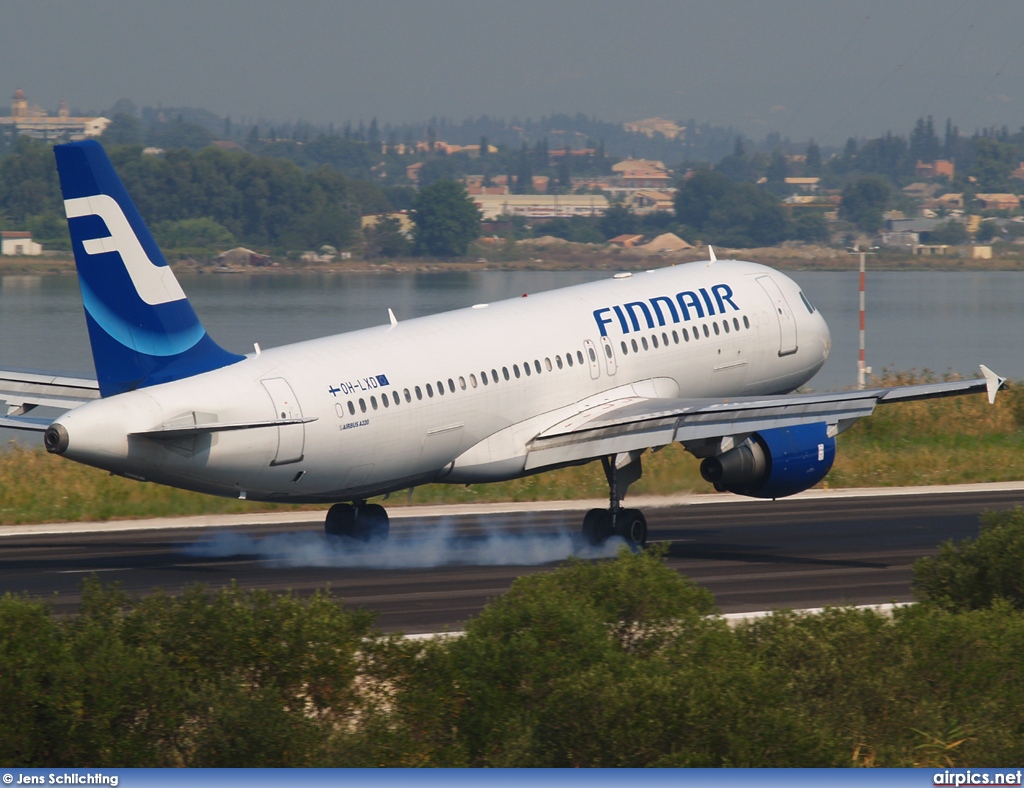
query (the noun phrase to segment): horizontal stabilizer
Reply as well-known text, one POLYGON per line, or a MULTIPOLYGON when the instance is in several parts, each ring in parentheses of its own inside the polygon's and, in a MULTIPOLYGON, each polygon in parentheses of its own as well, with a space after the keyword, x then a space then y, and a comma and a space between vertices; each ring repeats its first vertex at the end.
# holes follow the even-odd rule
POLYGON ((139 432, 129 433, 133 436, 139 436, 157 440, 190 437, 217 432, 222 432, 285 426, 310 423, 316 421, 316 417, 285 419, 250 422, 235 422, 196 424, 163 428, 139 432))

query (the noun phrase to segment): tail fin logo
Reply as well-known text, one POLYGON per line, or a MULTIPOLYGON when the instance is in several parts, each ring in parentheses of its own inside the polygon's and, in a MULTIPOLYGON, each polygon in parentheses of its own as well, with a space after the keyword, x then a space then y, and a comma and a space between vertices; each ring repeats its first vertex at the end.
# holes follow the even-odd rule
POLYGON ((110 236, 83 240, 84 251, 90 256, 113 252, 119 253, 139 297, 150 306, 186 299, 185 295, 169 266, 154 265, 136 235, 122 209, 115 199, 105 194, 69 199, 64 201, 67 219, 96 215, 107 225, 110 236))

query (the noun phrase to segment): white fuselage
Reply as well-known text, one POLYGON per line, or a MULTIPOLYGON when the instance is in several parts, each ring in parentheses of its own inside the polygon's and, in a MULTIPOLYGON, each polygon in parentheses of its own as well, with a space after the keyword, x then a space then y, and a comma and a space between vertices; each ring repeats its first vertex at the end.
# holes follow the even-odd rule
POLYGON ((69 436, 65 457, 117 473, 204 492, 260 500, 335 502, 367 497, 430 481, 469 483, 514 478, 528 472, 529 442, 543 430, 599 403, 630 397, 715 397, 788 393, 810 379, 826 360, 831 345, 827 325, 786 275, 754 263, 720 261, 685 265, 629 275, 268 350, 216 371, 91 402, 59 418, 69 436), (311 422, 159 439, 131 434, 194 424, 251 422, 303 418, 311 422))

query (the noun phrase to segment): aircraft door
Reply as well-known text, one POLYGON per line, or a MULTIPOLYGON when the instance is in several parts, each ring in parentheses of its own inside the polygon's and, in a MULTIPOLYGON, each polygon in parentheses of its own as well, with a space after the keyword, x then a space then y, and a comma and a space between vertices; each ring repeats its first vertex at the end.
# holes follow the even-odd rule
POLYGON ((794 354, 797 350, 797 329, 795 317, 784 295, 776 282, 769 275, 757 277, 757 281, 765 291, 772 302, 780 330, 780 347, 778 353, 779 357, 794 354))
POLYGON ((601 337, 602 350, 605 356, 606 369, 608 376, 614 376, 617 368, 613 345, 607 336, 601 337))
MULTIPOLYGON (((270 378, 261 381, 274 405, 274 419, 298 419, 303 417, 293 389, 284 378, 270 378)), ((299 462, 303 459, 304 439, 304 423, 277 426, 278 436, 278 448, 275 458, 270 464, 275 466, 299 462)))
POLYGON ((590 369, 591 378, 596 380, 600 374, 600 366, 597 352, 594 343, 588 339, 584 341, 586 355, 590 369))

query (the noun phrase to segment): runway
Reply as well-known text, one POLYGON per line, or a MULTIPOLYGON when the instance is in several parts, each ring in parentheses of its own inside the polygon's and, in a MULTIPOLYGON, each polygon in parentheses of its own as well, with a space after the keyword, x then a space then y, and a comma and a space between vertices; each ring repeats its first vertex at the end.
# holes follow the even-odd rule
MULTIPOLYGON (((320 513, 301 514, 294 522, 249 522, 217 527, 127 527, 91 525, 75 530, 42 527, 0 528, 0 590, 49 598, 59 613, 76 609, 82 578, 93 574, 138 595, 159 587, 173 593, 194 582, 218 588, 235 580, 241 587, 305 593, 328 586, 350 606, 376 610, 381 629, 411 633, 458 630, 491 599, 502 594, 518 576, 554 569, 567 554, 588 554, 575 534, 583 512, 571 509, 536 511, 526 506, 524 511, 394 517, 391 543, 382 554, 351 554, 325 544, 320 513)), ((1010 509, 1024 502, 1024 490, 1012 489, 933 492, 904 495, 818 495, 773 502, 737 500, 646 507, 651 543, 667 543, 669 565, 711 591, 723 612, 911 601, 911 564, 919 557, 935 553, 942 541, 976 536, 981 511, 1010 509)))

